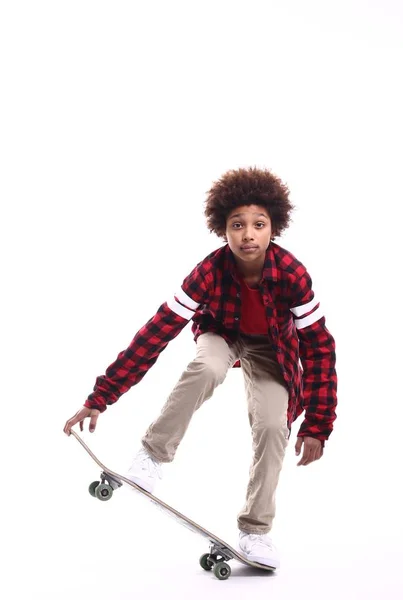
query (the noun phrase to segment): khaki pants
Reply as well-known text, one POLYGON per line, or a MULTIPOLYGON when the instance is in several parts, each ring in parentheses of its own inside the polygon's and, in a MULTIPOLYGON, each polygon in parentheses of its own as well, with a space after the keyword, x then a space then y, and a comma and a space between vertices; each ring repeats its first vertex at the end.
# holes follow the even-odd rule
POLYGON ((195 412, 213 393, 215 388, 222 383, 235 361, 241 358, 253 444, 253 455, 246 495, 246 504, 238 516, 238 526, 240 530, 250 533, 266 533, 270 531, 275 514, 275 494, 290 433, 287 424, 288 391, 284 381, 268 336, 245 335, 241 334, 236 342, 230 345, 219 335, 208 332, 200 335, 197 340, 197 351, 195 359, 188 365, 166 402, 159 417, 151 424, 142 440, 143 445, 152 456, 162 462, 171 462, 195 412))

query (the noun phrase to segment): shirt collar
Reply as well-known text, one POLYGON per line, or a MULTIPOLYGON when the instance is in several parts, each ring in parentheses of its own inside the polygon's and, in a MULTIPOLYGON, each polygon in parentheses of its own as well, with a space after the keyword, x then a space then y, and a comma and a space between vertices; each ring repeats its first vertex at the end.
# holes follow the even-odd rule
MULTIPOLYGON (((265 259, 262 276, 263 279, 277 281, 278 279, 278 271, 277 267, 273 247, 271 242, 266 250, 265 259)), ((238 280, 236 269, 236 264, 234 255, 227 243, 225 246, 225 255, 224 266, 225 272, 230 272, 234 279, 238 280)))

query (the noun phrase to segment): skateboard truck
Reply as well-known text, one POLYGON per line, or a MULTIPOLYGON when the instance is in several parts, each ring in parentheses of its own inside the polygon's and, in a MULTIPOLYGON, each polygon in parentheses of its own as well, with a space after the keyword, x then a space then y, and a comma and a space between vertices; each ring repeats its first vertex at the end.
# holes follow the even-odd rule
POLYGON ((225 562, 235 557, 232 554, 228 552, 226 548, 216 543, 211 543, 210 548, 210 552, 202 555, 199 562, 203 569, 208 570, 213 570, 215 576, 219 579, 227 579, 231 573, 231 567, 225 562))
POLYGON ((89 492, 92 496, 97 498, 103 501, 109 500, 112 496, 114 491, 123 485, 122 482, 114 478, 113 476, 102 471, 100 477, 101 481, 95 481, 90 484, 89 488, 89 492))
POLYGON ((230 553, 223 547, 213 542, 210 546, 210 555, 215 562, 221 562, 224 560, 229 560, 233 558, 233 555, 230 553), (218 558, 220 556, 223 558, 218 558))
POLYGON ((115 479, 112 475, 108 474, 107 474, 103 471, 100 476, 102 481, 100 482, 105 483, 106 480, 112 488, 114 490, 118 489, 118 488, 123 486, 122 482, 117 479, 115 479))

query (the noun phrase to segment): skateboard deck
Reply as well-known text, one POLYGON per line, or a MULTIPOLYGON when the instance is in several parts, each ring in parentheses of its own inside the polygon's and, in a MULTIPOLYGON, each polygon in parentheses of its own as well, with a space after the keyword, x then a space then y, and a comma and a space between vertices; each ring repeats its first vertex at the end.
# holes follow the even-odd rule
POLYGON ((106 467, 94 454, 79 435, 71 429, 71 433, 101 469, 100 481, 95 481, 89 485, 89 491, 92 496, 104 501, 109 500, 112 496, 115 490, 125 484, 131 487, 132 489, 146 497, 155 505, 160 509, 182 525, 201 536, 209 541, 210 545, 210 552, 202 555, 199 561, 200 566, 207 571, 212 571, 217 578, 221 580, 227 579, 231 573, 231 567, 226 561, 234 559, 248 566, 267 571, 275 571, 275 568, 251 561, 244 557, 239 552, 224 541, 190 519, 155 496, 151 494, 130 480, 106 467))

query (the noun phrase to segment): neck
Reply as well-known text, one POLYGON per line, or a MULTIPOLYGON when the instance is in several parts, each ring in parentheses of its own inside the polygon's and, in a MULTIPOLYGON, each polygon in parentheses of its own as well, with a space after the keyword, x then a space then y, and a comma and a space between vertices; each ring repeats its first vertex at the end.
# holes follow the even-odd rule
POLYGON ((263 265, 259 266, 254 265, 253 267, 252 264, 249 268, 244 265, 236 264, 238 272, 242 277, 249 278, 261 278, 263 273, 263 265))
POLYGON ((265 263, 266 257, 266 253, 264 253, 252 262, 243 261, 232 252, 232 257, 234 261, 236 268, 238 272, 242 277, 251 278, 261 278, 263 275, 263 271, 265 263))

